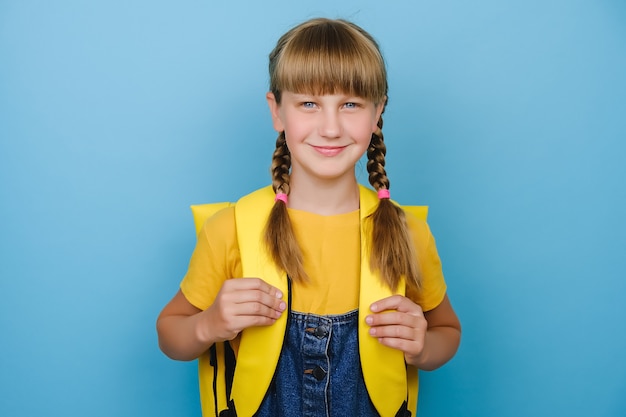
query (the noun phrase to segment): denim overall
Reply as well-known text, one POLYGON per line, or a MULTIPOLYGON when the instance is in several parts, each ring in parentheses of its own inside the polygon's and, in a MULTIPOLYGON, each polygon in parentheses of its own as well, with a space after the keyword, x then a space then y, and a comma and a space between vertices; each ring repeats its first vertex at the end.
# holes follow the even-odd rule
POLYGON ((358 309, 342 315, 321 316, 294 312, 290 313, 283 347, 274 378, 262 403, 255 416, 260 417, 346 417, 350 416, 375 417, 379 416, 370 400, 365 386, 361 369, 358 345, 358 309))

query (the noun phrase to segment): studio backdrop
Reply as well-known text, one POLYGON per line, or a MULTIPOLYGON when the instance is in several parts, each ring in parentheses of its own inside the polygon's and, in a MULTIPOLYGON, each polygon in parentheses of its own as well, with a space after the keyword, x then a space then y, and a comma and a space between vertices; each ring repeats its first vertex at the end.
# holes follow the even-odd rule
MULTIPOLYGON (((298 22, 317 16, 349 18, 378 39, 388 65, 390 90, 385 119, 388 170, 393 198, 404 204, 430 205, 429 223, 436 238, 452 301, 463 324, 463 340, 457 356, 442 369, 421 375, 418 417, 626 416, 626 331, 626 227, 624 218, 626 198, 626 3, 617 0, 341 1, 156 1, 0 0, 0 416, 8 417, 38 416, 91 417, 200 416, 196 364, 170 361, 158 349, 155 327, 156 315, 178 289, 196 240, 189 204, 232 200, 270 182, 269 169, 275 138, 264 97, 268 87, 267 57, 279 36, 298 22)), ((359 180, 368 182, 364 163, 358 165, 359 180)))

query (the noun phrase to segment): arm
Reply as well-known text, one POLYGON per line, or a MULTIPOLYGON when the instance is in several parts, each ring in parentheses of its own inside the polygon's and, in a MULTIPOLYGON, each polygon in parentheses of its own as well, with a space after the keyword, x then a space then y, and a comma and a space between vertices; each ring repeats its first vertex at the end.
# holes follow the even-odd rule
POLYGON ((424 317, 428 324, 423 351, 413 360, 417 363, 411 363, 421 369, 428 370, 434 370, 448 362, 456 353, 460 343, 461 335, 461 326, 459 320, 454 311, 448 297, 447 294, 441 304, 434 309, 424 313, 424 317))
POLYGON ((424 370, 435 370, 450 360, 456 352, 460 343, 461 329, 460 323, 447 296, 443 300, 436 308, 423 314, 421 307, 409 299, 399 295, 394 295, 372 304, 371 309, 374 314, 368 316, 365 321, 371 326, 370 333, 373 337, 377 337, 382 344, 403 351, 407 363, 424 370))
POLYGON ((282 299, 282 292, 257 278, 227 279, 222 286, 213 304, 203 311, 194 306, 187 300, 182 292, 178 291, 171 301, 165 306, 157 320, 157 331, 161 350, 172 359, 183 360, 194 360, 206 351, 213 343, 233 339, 245 328, 253 326, 263 326, 273 324, 286 308, 286 304, 282 299))
POLYGON ((203 311, 190 304, 180 290, 179 290, 167 305, 162 310, 157 320, 157 330, 160 348, 169 358, 180 360, 192 360, 198 357, 212 345, 213 341, 208 338, 205 341, 198 330, 206 327, 201 324, 203 320, 203 311))

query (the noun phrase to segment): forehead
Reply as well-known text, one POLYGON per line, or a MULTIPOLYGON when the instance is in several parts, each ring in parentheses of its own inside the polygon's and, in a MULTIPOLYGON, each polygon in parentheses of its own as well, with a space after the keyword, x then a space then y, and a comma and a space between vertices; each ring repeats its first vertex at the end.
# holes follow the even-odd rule
POLYGON ((295 100, 320 99, 339 100, 348 100, 369 101, 367 98, 348 92, 341 91, 329 93, 322 93, 310 91, 308 92, 295 92, 287 90, 282 92, 283 97, 295 100))

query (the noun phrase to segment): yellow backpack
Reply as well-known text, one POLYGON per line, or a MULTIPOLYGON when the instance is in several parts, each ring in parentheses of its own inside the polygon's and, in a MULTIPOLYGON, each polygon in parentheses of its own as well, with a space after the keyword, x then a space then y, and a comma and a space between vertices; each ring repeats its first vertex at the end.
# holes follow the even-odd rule
MULTIPOLYGON (((247 328, 242 333, 235 366, 234 354, 228 343, 217 343, 199 359, 199 380, 203 416, 231 416, 235 407, 237 417, 252 417, 259 407, 271 382, 279 358, 286 327, 287 314, 283 314, 273 326, 247 328)), ((382 417, 395 416, 401 408, 415 415, 418 386, 417 370, 405 364, 402 352, 382 345, 369 335, 364 319, 369 309, 359 307, 359 348, 364 381, 373 404, 382 417)), ((270 284, 278 288, 285 294, 289 294, 287 275, 279 272, 264 249, 262 238, 268 215, 274 203, 274 191, 268 186, 243 197, 235 204, 229 202, 198 205, 191 206, 197 233, 209 217, 227 207, 234 205, 237 228, 237 237, 241 255, 243 275, 261 277, 270 284)), ((361 258, 361 280, 359 306, 366 306, 393 293, 370 269, 368 257, 361 258)), ((376 193, 360 185, 361 253, 368 253, 367 237, 371 235, 366 218, 377 208, 378 200, 376 193)), ((404 210, 423 220, 427 217, 428 210, 427 206, 402 206, 404 210)), ((405 284, 403 279, 396 293, 404 294, 405 284)))

